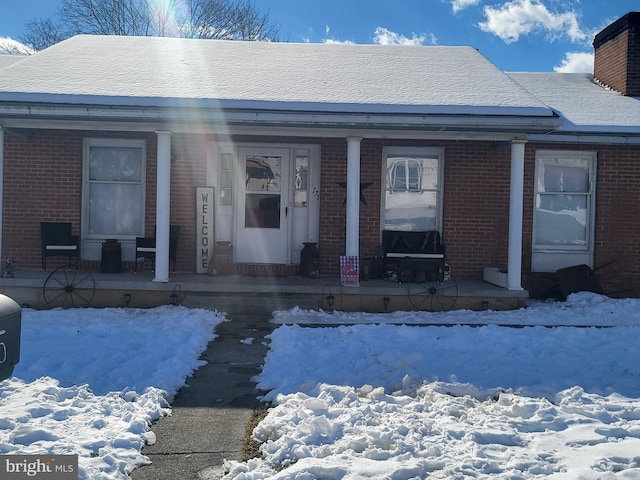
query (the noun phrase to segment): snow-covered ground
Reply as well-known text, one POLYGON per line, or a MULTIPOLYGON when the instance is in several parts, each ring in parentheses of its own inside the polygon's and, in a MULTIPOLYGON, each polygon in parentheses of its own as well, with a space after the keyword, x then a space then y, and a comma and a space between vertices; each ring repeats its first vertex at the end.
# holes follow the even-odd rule
POLYGON ((150 461, 139 452, 146 443, 154 443, 155 437, 149 429, 152 422, 170 413, 170 401, 189 375, 203 363, 197 358, 214 336, 214 327, 225 318, 214 312, 167 306, 153 309, 78 309, 42 311, 23 309, 22 326, 21 358, 11 378, 0 382, 0 454, 79 454, 79 479, 91 480, 126 479, 129 471, 150 461))
MULTIPOLYGON (((531 303, 529 308, 511 312, 473 312, 366 314, 299 311, 276 312, 274 321, 282 324, 271 336, 271 347, 258 382, 275 406, 253 434, 262 444, 263 459, 229 463, 228 479, 454 478, 567 479, 640 478, 640 299, 615 300, 583 292, 562 303, 531 303), (332 327, 310 328, 300 324, 330 323, 332 327)), ((178 307, 163 307, 147 310, 132 309, 23 311, 23 353, 13 377, 0 383, 0 453, 79 453, 80 479, 125 479, 129 470, 148 461, 139 451, 144 444, 155 440, 149 423, 169 413, 171 399, 199 363, 198 358, 224 314, 178 307)))

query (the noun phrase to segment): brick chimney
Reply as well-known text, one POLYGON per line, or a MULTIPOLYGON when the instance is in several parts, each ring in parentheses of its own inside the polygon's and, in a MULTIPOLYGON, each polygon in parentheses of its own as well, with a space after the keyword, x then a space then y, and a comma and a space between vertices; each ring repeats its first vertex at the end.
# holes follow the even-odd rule
POLYGON ((596 35, 593 44, 595 50, 594 69, 594 77, 597 82, 627 96, 640 96, 640 12, 630 12, 613 23, 596 35))

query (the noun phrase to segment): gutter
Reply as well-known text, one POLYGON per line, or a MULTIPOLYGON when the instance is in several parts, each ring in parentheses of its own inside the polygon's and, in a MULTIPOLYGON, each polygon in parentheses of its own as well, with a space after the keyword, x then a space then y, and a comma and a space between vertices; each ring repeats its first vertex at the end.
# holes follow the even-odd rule
POLYGON ((193 126, 260 126, 265 127, 334 128, 451 131, 494 131, 520 133, 550 133, 563 123, 557 115, 542 116, 532 115, 446 114, 329 112, 286 110, 267 110, 184 108, 88 106, 72 105, 53 106, 44 104, 35 105, 0 103, 0 124, 10 127, 29 128, 87 128, 87 122, 118 123, 126 124, 141 123, 147 126, 141 130, 151 130, 170 124, 176 132, 181 128, 190 132, 193 126), (84 122, 81 126, 72 126, 77 121, 84 122))
POLYGON ((536 134, 528 135, 528 140, 531 142, 558 143, 585 144, 616 145, 640 145, 640 131, 639 133, 626 135, 586 133, 563 133, 541 134, 536 134))

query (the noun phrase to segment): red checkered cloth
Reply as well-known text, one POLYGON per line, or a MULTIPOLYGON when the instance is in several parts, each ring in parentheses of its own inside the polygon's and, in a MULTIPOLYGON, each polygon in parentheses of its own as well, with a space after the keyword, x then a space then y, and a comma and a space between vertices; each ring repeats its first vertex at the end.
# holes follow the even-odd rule
POLYGON ((342 286, 352 286, 359 287, 359 256, 340 256, 340 262, 341 282, 342 286))

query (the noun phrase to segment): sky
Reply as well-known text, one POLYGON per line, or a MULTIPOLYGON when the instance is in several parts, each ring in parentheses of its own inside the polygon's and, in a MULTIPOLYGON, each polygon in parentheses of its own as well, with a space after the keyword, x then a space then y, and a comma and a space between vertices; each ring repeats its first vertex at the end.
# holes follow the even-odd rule
MULTIPOLYGON (((594 35, 613 21, 631 11, 640 11, 640 0, 351 0, 255 0, 256 6, 268 10, 270 19, 279 26, 280 40, 291 42, 351 42, 361 44, 380 44, 406 43, 422 45, 462 45, 475 47, 503 71, 538 71, 593 72, 592 43, 594 35)), ((26 22, 35 18, 53 17, 62 0, 0 0, 0 39, 20 40, 26 22)))
MULTIPOLYGON (((385 314, 294 309, 274 312, 268 352, 256 382, 273 406, 252 433, 261 444, 261 459, 229 463, 225 480, 292 479, 420 478, 596 480, 640 477, 640 345, 640 299, 613 299, 583 291, 569 296, 566 302, 529 301, 527 308, 509 311, 396 312, 385 314)), ((4 464, 9 455, 79 455, 79 480, 127 480, 127 473, 150 462, 140 449, 159 440, 150 425, 171 413, 171 402, 188 377, 203 363, 199 356, 214 337, 217 324, 233 320, 221 311, 164 306, 150 309, 131 308, 23 310, 21 356, 12 376, 0 383, 0 454, 4 464)), ((219 479, 224 472, 218 464, 201 470, 198 478, 219 479)), ((249 332, 237 339, 238 356, 255 342, 249 332)))

